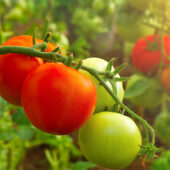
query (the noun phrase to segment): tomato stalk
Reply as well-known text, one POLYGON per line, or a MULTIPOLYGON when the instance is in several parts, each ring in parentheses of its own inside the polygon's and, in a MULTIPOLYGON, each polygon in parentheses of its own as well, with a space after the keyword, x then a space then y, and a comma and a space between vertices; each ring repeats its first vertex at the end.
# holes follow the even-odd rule
POLYGON ((152 158, 158 149, 154 146, 155 144, 155 133, 152 127, 143 119, 135 113, 120 101, 116 94, 109 88, 103 79, 100 75, 103 75, 108 76, 109 74, 110 79, 116 81, 123 81, 127 79, 128 78, 114 78, 115 75, 121 70, 125 67, 125 63, 112 72, 110 71, 103 72, 101 73, 97 71, 94 69, 82 65, 82 61, 80 60, 76 62, 72 61, 72 57, 70 54, 69 57, 67 57, 55 52, 59 51, 59 49, 57 48, 51 52, 46 52, 43 50, 47 48, 47 44, 50 34, 48 34, 45 39, 47 41, 39 44, 35 44, 33 47, 13 46, 1 46, 0 49, 0 55, 3 54, 13 53, 24 54, 26 55, 39 57, 44 59, 44 60, 56 62, 60 61, 69 66, 71 65, 75 67, 76 69, 80 69, 80 68, 88 72, 96 78, 100 83, 107 91, 115 101, 118 104, 132 116, 143 124, 146 130, 146 139, 143 146, 141 146, 140 156, 142 156, 146 154, 148 158, 152 158), (151 143, 149 143, 149 135, 148 130, 150 130, 152 138, 151 143))

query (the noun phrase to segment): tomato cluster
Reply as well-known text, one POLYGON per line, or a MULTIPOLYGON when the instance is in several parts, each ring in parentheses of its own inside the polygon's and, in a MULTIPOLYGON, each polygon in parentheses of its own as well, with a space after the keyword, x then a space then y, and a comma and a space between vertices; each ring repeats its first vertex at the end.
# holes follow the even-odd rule
MULTIPOLYGON (((90 117, 95 109, 96 101, 96 90, 94 85, 91 79, 76 70, 66 66, 61 63, 48 63, 44 62, 42 58, 32 57, 21 54, 6 54, 0 56, 0 95, 6 100, 12 104, 22 106, 28 118, 32 123, 33 125, 42 130, 50 133, 59 134, 64 134, 69 133, 80 128, 90 117)), ((9 46, 13 45, 16 46, 33 47, 33 37, 24 35, 12 38, 5 42, 2 46, 8 45, 9 46)), ((46 52, 50 52, 57 47, 49 42, 46 52)), ((36 39, 36 44, 43 42, 42 40, 36 39)))
MULTIPOLYGON (((12 104, 22 106, 28 118, 33 125, 39 129, 48 133, 55 134, 67 134, 80 129, 79 134, 79 144, 86 158, 91 161, 105 167, 112 168, 123 168, 129 165, 136 157, 142 143, 140 131, 132 119, 126 116, 113 112, 113 108, 116 103, 104 88, 100 84, 97 79, 87 72, 81 69, 79 71, 73 68, 67 66, 60 62, 54 63, 45 62, 43 59, 21 54, 7 54, 0 56, 0 95, 6 100, 12 104), (95 112, 94 116, 91 115, 95 112)), ((89 68, 94 69, 99 72, 105 72, 108 66, 108 62, 102 59, 96 58, 88 58, 83 61, 83 65, 89 68)), ((29 47, 33 46, 33 36, 18 36, 7 41, 1 46, 9 45, 29 47)), ((113 87, 107 77, 103 75, 102 78, 111 91, 115 93, 115 91, 120 101, 122 101, 124 96, 124 90, 121 82, 115 82, 116 91, 113 87)), ((48 46, 46 52, 50 52, 56 48, 53 44, 48 43, 48 46)), ((36 44, 43 42, 42 40, 36 39, 36 44)), ((111 70, 113 73, 114 69, 112 66, 111 70)), ((115 77, 119 78, 118 73, 115 77)))

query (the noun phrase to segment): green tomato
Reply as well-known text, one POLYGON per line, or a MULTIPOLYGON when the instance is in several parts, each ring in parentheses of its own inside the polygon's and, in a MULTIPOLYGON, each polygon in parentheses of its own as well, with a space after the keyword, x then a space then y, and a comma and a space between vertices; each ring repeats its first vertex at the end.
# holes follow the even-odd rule
MULTIPOLYGON (((156 107, 161 104, 161 103, 163 99, 163 92, 161 87, 159 83, 153 79, 152 80, 148 79, 150 82, 151 80, 151 86, 141 93, 131 98, 129 98, 129 101, 134 104, 138 106, 140 106, 146 108, 152 108, 156 107)), ((134 76, 133 74, 128 82, 127 81, 126 90, 127 90, 135 83, 140 80, 144 78, 144 76, 138 74, 134 74, 134 76)))
POLYGON ((159 138, 168 145, 170 146, 170 114, 166 113, 162 113, 156 117, 155 124, 155 129, 159 138))
POLYGON ((132 43, 137 41, 138 39, 147 35, 153 34, 154 33, 154 29, 141 23, 143 19, 135 15, 127 15, 125 12, 124 14, 120 14, 118 17, 116 26, 118 34, 119 34, 120 38, 126 41, 132 42, 132 43))
POLYGON ((102 112, 92 116, 90 120, 80 129, 79 134, 79 144, 82 151, 86 158, 90 161, 102 166, 106 168, 111 168, 115 169, 124 168, 128 166, 133 162, 137 155, 140 149, 140 145, 142 144, 142 139, 141 134, 137 126, 134 121, 130 118, 124 115, 118 113, 110 112, 102 112))
POLYGON ((132 7, 138 10, 143 11, 144 11, 148 8, 149 4, 148 0, 126 0, 127 3, 132 7))
MULTIPOLYGON (((106 111, 106 110, 113 111, 113 107, 115 104, 115 102, 108 92, 107 92, 103 86, 99 84, 98 80, 87 72, 83 70, 79 70, 83 73, 89 76, 93 81, 96 87, 97 93, 97 102, 95 112, 106 111)), ((108 62, 103 59, 92 57, 94 58, 88 58, 83 60, 83 65, 94 69, 100 72, 104 72, 105 71, 108 64, 108 62)), ((121 101, 122 101, 124 96, 124 92, 122 84, 122 82, 116 82, 117 96, 120 100, 121 101)), ((111 84, 107 79, 105 82, 112 91, 113 91, 113 89, 111 84)), ((116 76, 117 77, 119 77, 118 73, 116 76)), ((111 69, 114 70, 114 68, 111 69)))

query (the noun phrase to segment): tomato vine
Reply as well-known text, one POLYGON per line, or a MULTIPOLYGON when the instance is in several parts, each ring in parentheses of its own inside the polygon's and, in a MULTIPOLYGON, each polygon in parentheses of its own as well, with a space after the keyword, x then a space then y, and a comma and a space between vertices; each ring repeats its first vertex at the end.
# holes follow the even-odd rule
MULTIPOLYGON (((123 81, 128 79, 125 77, 120 78, 116 77, 117 78, 113 77, 125 67, 125 64, 124 64, 120 66, 114 71, 113 72, 108 69, 106 72, 99 72, 96 70, 83 65, 83 64, 82 60, 74 61, 73 62, 73 57, 70 53, 67 57, 61 54, 60 55, 59 48, 57 48, 50 52, 44 52, 47 48, 47 44, 52 33, 48 33, 44 39, 44 42, 37 44, 35 42, 35 34, 34 32, 33 39, 33 44, 35 44, 31 47, 13 46, 1 46, 0 49, 0 55, 3 54, 13 53, 24 54, 30 56, 34 56, 42 58, 47 61, 52 62, 61 62, 68 66, 72 66, 76 69, 80 69, 80 68, 88 72, 95 77, 111 96, 115 102, 121 106, 123 110, 127 111, 131 116, 138 120, 144 125, 146 134, 144 142, 139 153, 139 157, 146 155, 146 159, 151 159, 155 156, 155 152, 160 151, 160 149, 155 147, 155 133, 153 128, 149 125, 147 121, 143 119, 134 112, 124 104, 120 101, 116 94, 108 87, 104 80, 100 75, 105 76, 114 84, 117 81, 123 81), (152 139, 149 142, 149 131, 150 129, 152 139)), ((108 67, 113 64, 113 60, 111 60, 108 65, 108 67)))

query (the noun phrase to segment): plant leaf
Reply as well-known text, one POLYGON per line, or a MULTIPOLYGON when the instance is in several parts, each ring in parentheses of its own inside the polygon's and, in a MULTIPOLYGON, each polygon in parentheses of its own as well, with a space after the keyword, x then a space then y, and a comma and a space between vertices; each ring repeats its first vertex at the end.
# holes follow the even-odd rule
POLYGON ((131 86, 126 90, 125 91, 125 98, 132 98, 142 94, 148 89, 151 87, 152 83, 152 81, 146 78, 143 78, 136 81, 136 82, 131 85, 133 86, 131 86))

